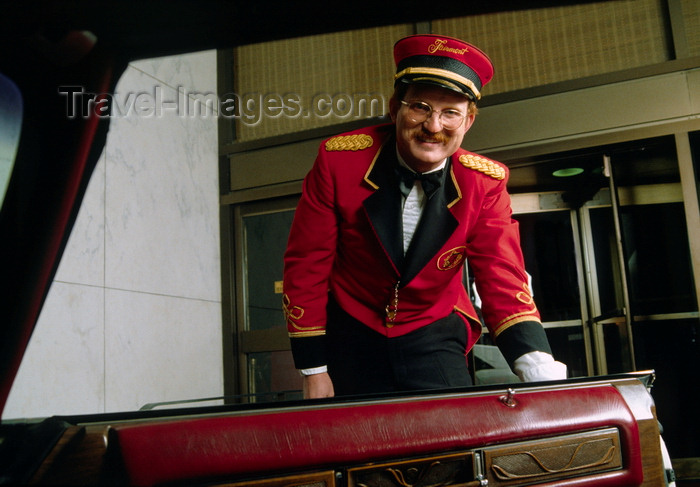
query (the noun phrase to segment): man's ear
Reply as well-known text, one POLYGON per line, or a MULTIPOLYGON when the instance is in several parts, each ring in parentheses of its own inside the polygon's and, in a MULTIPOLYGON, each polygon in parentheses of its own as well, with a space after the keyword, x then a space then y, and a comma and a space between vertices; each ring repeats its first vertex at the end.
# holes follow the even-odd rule
POLYGON ((468 114, 465 120, 465 133, 470 129, 475 120, 476 114, 472 113, 468 114))
POLYGON ((399 110, 401 105, 400 100, 398 100, 396 96, 392 96, 389 101, 389 104, 390 112, 389 112, 392 122, 396 122, 398 110, 399 110))

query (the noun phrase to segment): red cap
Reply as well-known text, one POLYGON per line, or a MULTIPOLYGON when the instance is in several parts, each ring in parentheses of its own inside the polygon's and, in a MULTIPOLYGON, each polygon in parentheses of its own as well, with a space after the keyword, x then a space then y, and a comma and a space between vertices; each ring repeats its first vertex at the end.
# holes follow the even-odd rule
POLYGON ((394 46, 394 58, 397 68, 395 82, 435 84, 458 92, 474 100, 479 99, 481 90, 493 77, 493 66, 487 55, 474 46, 456 38, 429 34, 408 36, 396 42, 394 46))

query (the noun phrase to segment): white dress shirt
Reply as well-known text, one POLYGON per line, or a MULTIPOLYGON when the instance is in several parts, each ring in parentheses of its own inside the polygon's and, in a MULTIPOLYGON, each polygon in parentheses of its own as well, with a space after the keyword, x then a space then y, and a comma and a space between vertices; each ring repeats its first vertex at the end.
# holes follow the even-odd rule
MULTIPOLYGON (((404 198, 403 205, 402 219, 403 223, 403 246, 404 254, 406 253, 412 239, 426 203, 425 193, 420 182, 416 180, 413 187, 407 197, 404 198)), ((397 151, 397 157, 400 164, 411 171, 415 172, 408 166, 397 151)), ((427 172, 428 173, 439 171, 445 167, 447 160, 446 158, 437 168, 427 172)))

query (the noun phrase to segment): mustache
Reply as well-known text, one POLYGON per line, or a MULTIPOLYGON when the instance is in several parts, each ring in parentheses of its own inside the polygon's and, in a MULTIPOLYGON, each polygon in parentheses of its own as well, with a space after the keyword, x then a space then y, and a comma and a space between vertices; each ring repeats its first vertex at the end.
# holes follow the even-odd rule
POLYGON ((441 132, 433 133, 427 131, 421 127, 413 134, 413 138, 418 140, 422 142, 437 143, 445 143, 450 139, 441 132))

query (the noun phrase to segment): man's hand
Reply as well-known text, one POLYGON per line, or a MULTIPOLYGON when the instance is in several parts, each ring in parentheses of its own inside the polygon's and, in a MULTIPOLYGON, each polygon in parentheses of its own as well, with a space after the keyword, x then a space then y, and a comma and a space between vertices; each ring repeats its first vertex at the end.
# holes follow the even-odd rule
POLYGON ((310 399, 330 397, 334 397, 334 391, 333 384, 328 373, 322 373, 304 376, 303 383, 303 395, 305 399, 310 399))
POLYGON ((524 354, 515 360, 513 370, 523 382, 531 382, 567 379, 567 368, 565 364, 557 361, 548 353, 535 351, 524 354))

